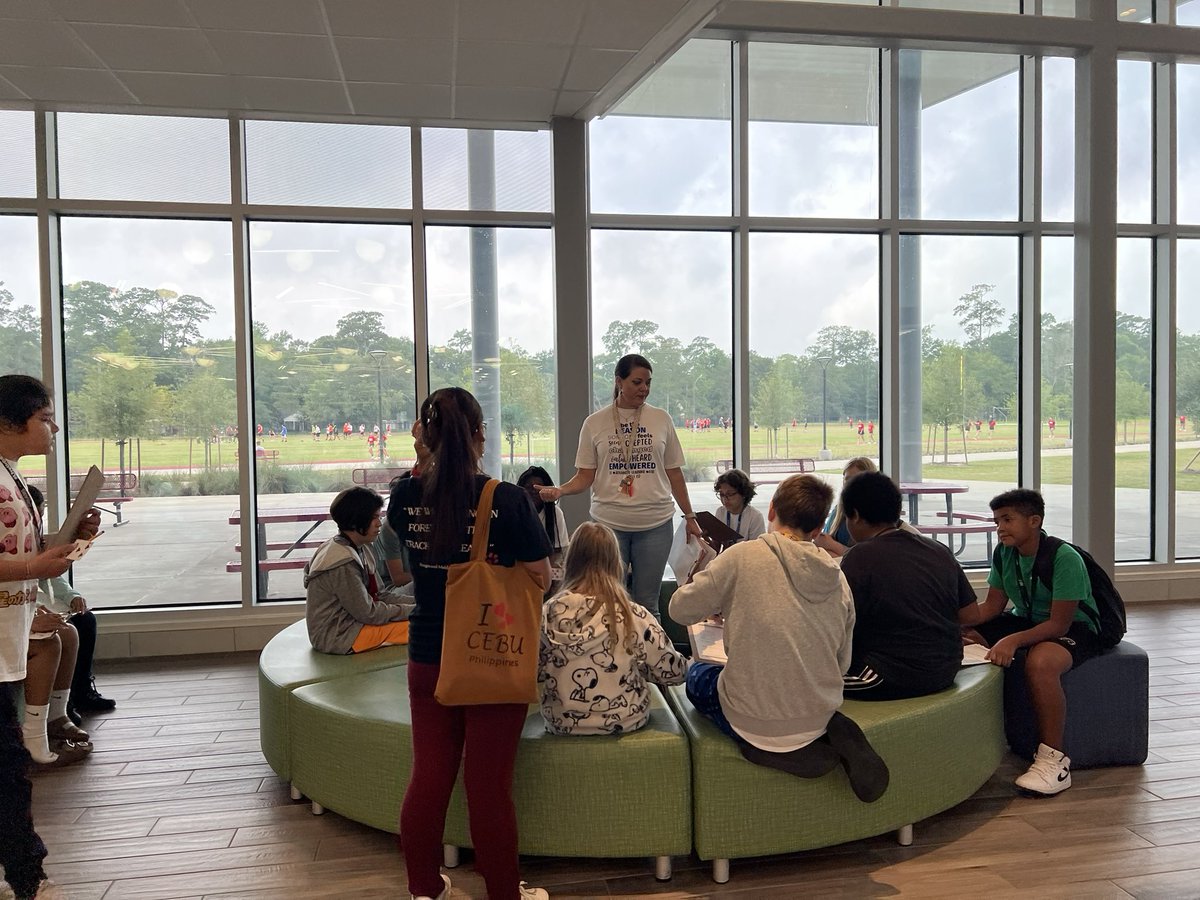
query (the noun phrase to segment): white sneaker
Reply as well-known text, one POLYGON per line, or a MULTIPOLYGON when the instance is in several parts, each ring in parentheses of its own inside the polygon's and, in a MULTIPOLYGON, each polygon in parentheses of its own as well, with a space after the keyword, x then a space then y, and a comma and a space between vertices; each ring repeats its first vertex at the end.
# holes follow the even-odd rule
POLYGON ((1015 785, 1022 790, 1044 796, 1052 796, 1071 787, 1070 759, 1063 753, 1044 744, 1039 744, 1034 760, 1029 770, 1015 780, 1015 785))
POLYGON ((519 887, 521 900, 549 900, 549 895, 547 890, 540 888, 532 888, 527 886, 526 882, 521 881, 519 887))
POLYGON ((451 892, 451 882, 448 876, 444 874, 439 874, 444 884, 443 891, 439 893, 436 897, 430 897, 426 895, 416 896, 418 895, 409 895, 414 900, 448 900, 451 892))

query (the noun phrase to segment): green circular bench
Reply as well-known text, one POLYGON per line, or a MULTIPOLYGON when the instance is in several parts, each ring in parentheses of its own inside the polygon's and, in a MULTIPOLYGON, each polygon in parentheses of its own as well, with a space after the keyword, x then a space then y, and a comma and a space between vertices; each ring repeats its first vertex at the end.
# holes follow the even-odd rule
POLYGON ((1002 671, 991 665, 962 668, 952 688, 927 697, 889 702, 846 701, 841 710, 857 722, 890 768, 890 784, 882 799, 868 805, 856 799, 841 768, 819 779, 804 779, 746 762, 733 742, 692 706, 682 685, 670 688, 667 695, 691 742, 694 846, 700 859, 713 861, 713 879, 722 884, 729 880, 729 859, 800 851, 839 844, 898 830, 901 844, 911 843, 913 824, 968 799, 994 773, 1006 751, 1002 711, 1002 671))
MULTIPOLYGON (((259 662, 264 754, 275 771, 291 783, 294 798, 308 797, 316 814, 327 808, 353 820, 393 833, 398 830, 399 811, 412 767, 411 723, 404 648, 389 648, 353 656, 335 657, 313 653, 302 621, 284 630, 265 648, 259 662)), ((650 722, 637 732, 620 736, 564 737, 547 734, 538 708, 531 707, 522 736, 513 780, 521 854, 571 857, 655 857, 657 877, 670 878, 671 856, 690 854, 692 817, 690 756, 687 738, 660 691, 652 686, 650 722), (637 810, 636 816, 619 815, 620 810, 637 810), (569 804, 563 793, 570 784, 569 804)), ((471 846, 465 800, 460 780, 449 808, 444 838, 448 866, 457 864, 457 848, 471 846)))

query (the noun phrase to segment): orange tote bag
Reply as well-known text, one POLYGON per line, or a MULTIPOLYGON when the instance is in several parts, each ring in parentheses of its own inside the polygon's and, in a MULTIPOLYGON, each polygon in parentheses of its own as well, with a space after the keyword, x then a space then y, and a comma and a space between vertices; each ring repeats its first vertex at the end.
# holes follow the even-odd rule
POLYGON ((541 606, 544 591, 527 567, 517 564, 511 567, 489 564, 486 559, 494 493, 499 481, 488 480, 477 505, 470 560, 448 566, 441 665, 434 698, 446 706, 536 702, 541 606))

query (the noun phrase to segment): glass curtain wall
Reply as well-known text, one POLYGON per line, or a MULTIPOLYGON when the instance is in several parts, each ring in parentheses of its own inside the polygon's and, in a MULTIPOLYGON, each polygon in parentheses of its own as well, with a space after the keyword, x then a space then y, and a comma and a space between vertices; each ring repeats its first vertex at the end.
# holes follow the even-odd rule
MULTIPOLYGON (((245 195, 232 189, 228 120, 65 113, 46 117, 57 147, 56 183, 44 188, 61 255, 65 428, 58 445, 65 450, 73 488, 94 463, 108 478, 100 503, 107 531, 73 579, 93 607, 106 609, 233 604, 303 597, 302 568, 316 546, 334 532, 327 511, 335 492, 357 482, 386 493, 390 478, 414 464, 410 429, 429 370, 427 320, 438 347, 498 339, 499 383, 489 388, 469 365, 447 381, 486 394, 504 411, 491 438, 488 471, 513 477, 515 464, 556 465, 549 133, 437 130, 426 153, 432 198, 446 214, 413 207, 422 183, 413 151, 420 134, 409 127, 248 120, 232 132, 246 162, 245 195), (465 268, 466 234, 490 233, 499 249, 495 278, 446 319, 440 304, 457 272, 465 268), (487 144, 491 199, 479 204, 468 168, 479 144, 487 144), (246 304, 248 348, 237 343, 238 295, 246 304), (238 379, 248 379, 251 413, 239 415, 238 379), (252 510, 256 541, 243 547, 242 513, 252 510), (502 325, 498 330, 470 313, 485 304, 502 325), (244 252, 248 277, 240 287, 236 251, 244 252), (242 591, 245 567, 254 569, 252 592, 242 591), (241 249, 232 222, 246 222, 241 249), (240 478, 252 458, 253 484, 240 478)), ((38 220, 29 198, 37 197, 33 113, 0 113, 0 197, 18 198, 0 205, 0 344, 11 370, 41 374, 38 220)), ((45 480, 44 461, 28 460, 27 473, 45 480)))
MULTIPOLYGON (((1073 512, 1074 377, 1075 61, 1067 58, 929 49, 896 51, 791 38, 788 42, 694 40, 590 129, 593 275, 593 365, 597 404, 608 386, 607 356, 620 347, 613 309, 643 309, 646 346, 668 333, 680 291, 694 293, 693 317, 712 336, 725 326, 727 308, 748 334, 745 361, 731 340, 732 364, 716 369, 732 398, 735 370, 746 372, 749 408, 734 411, 748 434, 749 459, 808 457, 834 482, 846 460, 861 453, 882 459, 885 441, 896 440, 892 470, 908 491, 907 514, 925 526, 970 525, 989 514, 990 497, 1027 479, 1044 491, 1055 531, 1070 537, 1073 512), (705 277, 728 277, 720 284, 688 284, 700 261, 681 262, 670 249, 689 226, 730 234, 733 265, 717 275, 726 244, 713 240, 705 277), (893 416, 880 407, 882 320, 897 316, 894 372, 900 400, 893 416), (1040 352, 1036 366, 1022 349, 1022 335, 1035 334, 1040 352), (656 152, 632 156, 634 140, 656 152), (1036 374, 1038 390, 1022 388, 1036 374)), ((1155 142, 1157 91, 1152 63, 1119 60, 1117 193, 1121 233, 1116 347, 1117 560, 1154 558, 1152 470, 1154 308, 1162 286, 1154 267, 1154 237, 1164 226, 1154 198, 1163 181, 1154 161, 1170 158, 1155 142)), ((1190 146, 1193 142, 1196 67, 1178 66, 1178 205, 1183 222, 1198 205, 1190 146)), ((1073 16, 1074 4, 902 3, 893 5, 1073 16)), ((987 535, 943 536, 965 563, 986 562, 987 535)), ((1180 371, 1190 350, 1181 316, 1180 371)), ((691 476, 699 486, 717 473, 713 465, 691 476)), ((679 427, 689 422, 686 405, 672 409, 679 427)), ((1189 256, 1180 248, 1181 277, 1189 256)))

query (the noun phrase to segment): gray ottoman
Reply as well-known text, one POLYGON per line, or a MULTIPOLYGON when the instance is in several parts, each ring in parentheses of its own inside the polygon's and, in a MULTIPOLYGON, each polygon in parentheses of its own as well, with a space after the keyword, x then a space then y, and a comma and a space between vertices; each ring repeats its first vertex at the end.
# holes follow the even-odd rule
MULTIPOLYGON (((1141 648, 1127 641, 1122 642, 1064 676, 1063 684, 1067 700, 1067 714, 1064 749, 1074 768, 1117 765, 1140 765, 1146 761, 1148 750, 1148 657, 1141 648)), ((1038 746, 1036 722, 1028 697, 1023 668, 1012 667, 1006 671, 1004 690, 1005 731, 1010 748, 1017 754, 1032 759, 1038 746)))

